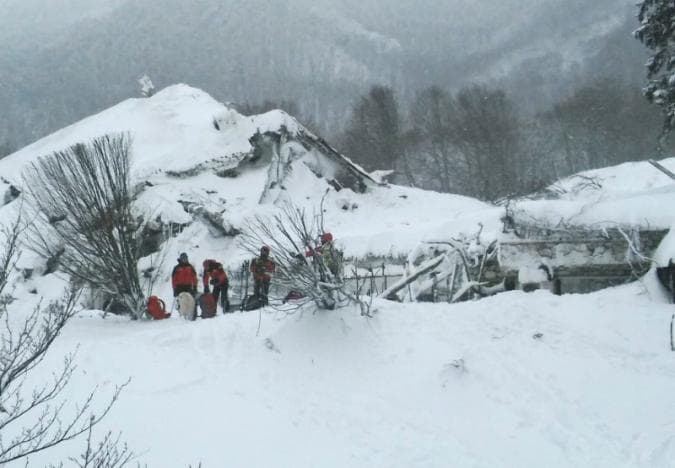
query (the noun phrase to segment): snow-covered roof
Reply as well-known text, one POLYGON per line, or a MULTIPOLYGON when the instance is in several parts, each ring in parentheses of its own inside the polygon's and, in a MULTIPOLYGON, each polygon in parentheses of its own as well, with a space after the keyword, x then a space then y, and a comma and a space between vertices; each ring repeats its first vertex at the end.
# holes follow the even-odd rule
MULTIPOLYGON (((599 229, 607 227, 638 227, 644 229, 668 229, 675 221, 675 213, 671 208, 675 203, 675 182, 646 161, 625 163, 615 166, 582 172, 561 180, 549 187, 548 192, 555 194, 556 198, 545 200, 540 199, 520 201, 514 205, 518 222, 525 224, 545 224, 552 227, 581 226, 599 229)), ((662 166, 675 171, 675 157, 661 160, 662 166)))

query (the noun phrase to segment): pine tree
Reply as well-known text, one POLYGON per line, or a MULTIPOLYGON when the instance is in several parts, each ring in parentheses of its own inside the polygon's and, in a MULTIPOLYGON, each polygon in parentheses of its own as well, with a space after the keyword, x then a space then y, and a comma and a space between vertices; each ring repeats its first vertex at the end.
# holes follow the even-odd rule
POLYGON ((652 54, 647 63, 647 77, 649 82, 645 90, 645 94, 648 100, 663 108, 664 118, 663 136, 667 135, 675 125, 675 47, 673 43, 675 39, 675 3, 671 0, 643 0, 639 5, 639 15, 640 26, 635 32, 635 37, 651 50, 652 54))

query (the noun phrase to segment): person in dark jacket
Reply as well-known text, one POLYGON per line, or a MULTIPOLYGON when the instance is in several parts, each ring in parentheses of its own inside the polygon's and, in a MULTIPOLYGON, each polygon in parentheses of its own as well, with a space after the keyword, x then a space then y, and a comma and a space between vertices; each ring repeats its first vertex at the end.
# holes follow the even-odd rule
POLYGON ((178 263, 174 268, 171 276, 173 291, 173 296, 177 297, 180 292, 187 292, 194 296, 197 294, 198 281, 198 277, 194 267, 190 264, 186 253, 181 253, 178 259, 178 263))
POLYGON ((230 308, 228 294, 229 282, 227 274, 224 270, 223 265, 215 260, 208 259, 203 262, 203 282, 204 292, 206 293, 210 292, 210 285, 213 286, 213 295, 217 304, 220 298, 221 307, 224 313, 229 311, 230 308))
POLYGON ((276 271, 276 265, 269 255, 270 251, 269 247, 263 246, 260 251, 260 255, 252 260, 250 264, 250 271, 252 274, 254 282, 254 296, 262 298, 264 304, 267 304, 271 275, 276 271))

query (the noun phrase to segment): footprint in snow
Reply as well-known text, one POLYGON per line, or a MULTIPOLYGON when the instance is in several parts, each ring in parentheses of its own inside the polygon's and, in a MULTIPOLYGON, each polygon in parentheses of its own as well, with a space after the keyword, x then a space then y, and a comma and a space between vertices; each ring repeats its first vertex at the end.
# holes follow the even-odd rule
POLYGON ((440 372, 441 382, 442 387, 445 388, 447 385, 449 380, 455 377, 460 376, 468 372, 463 358, 459 358, 445 364, 440 372))
POLYGON ((264 342, 264 345, 270 350, 280 354, 281 352, 270 338, 266 338, 264 342))

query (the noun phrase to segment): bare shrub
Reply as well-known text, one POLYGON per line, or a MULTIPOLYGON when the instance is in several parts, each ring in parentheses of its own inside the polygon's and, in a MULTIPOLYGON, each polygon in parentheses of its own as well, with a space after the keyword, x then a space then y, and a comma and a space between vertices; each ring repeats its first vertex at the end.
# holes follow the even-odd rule
POLYGON ((29 231, 30 247, 45 258, 58 260, 59 268, 72 279, 95 290, 104 292, 136 317, 142 317, 144 298, 137 265, 142 252, 143 219, 134 215, 132 211, 133 195, 130 188, 130 141, 126 135, 106 135, 86 144, 77 144, 65 150, 56 152, 33 163, 23 174, 30 207, 34 210, 35 221, 29 231))
POLYGON ((36 385, 29 385, 29 379, 36 367, 42 363, 53 343, 75 313, 80 293, 76 288, 69 289, 60 300, 53 301, 43 307, 39 304, 21 320, 10 319, 9 306, 13 301, 13 297, 7 290, 16 260, 20 254, 19 241, 21 232, 20 219, 9 227, 0 229, 0 299, 0 332, 0 465, 13 461, 25 459, 31 455, 51 448, 91 431, 108 413, 126 384, 116 388, 112 396, 96 415, 94 411, 96 388, 71 411, 66 410, 68 385, 75 369, 73 353, 66 355, 60 368, 54 371, 51 378, 36 385))
POLYGON ((303 209, 287 204, 279 213, 269 217, 257 216, 246 223, 241 241, 242 247, 253 255, 257 255, 261 245, 267 245, 271 248, 276 266, 276 273, 273 280, 278 289, 288 292, 292 291, 303 297, 293 301, 298 307, 312 301, 318 308, 331 310, 351 304, 358 304, 363 315, 369 315, 370 305, 362 300, 355 292, 348 288, 343 279, 343 261, 341 253, 332 244, 319 247, 318 239, 323 232, 323 211, 319 210, 319 215, 311 216, 303 209), (306 256, 306 252, 312 252, 311 256, 306 256))

